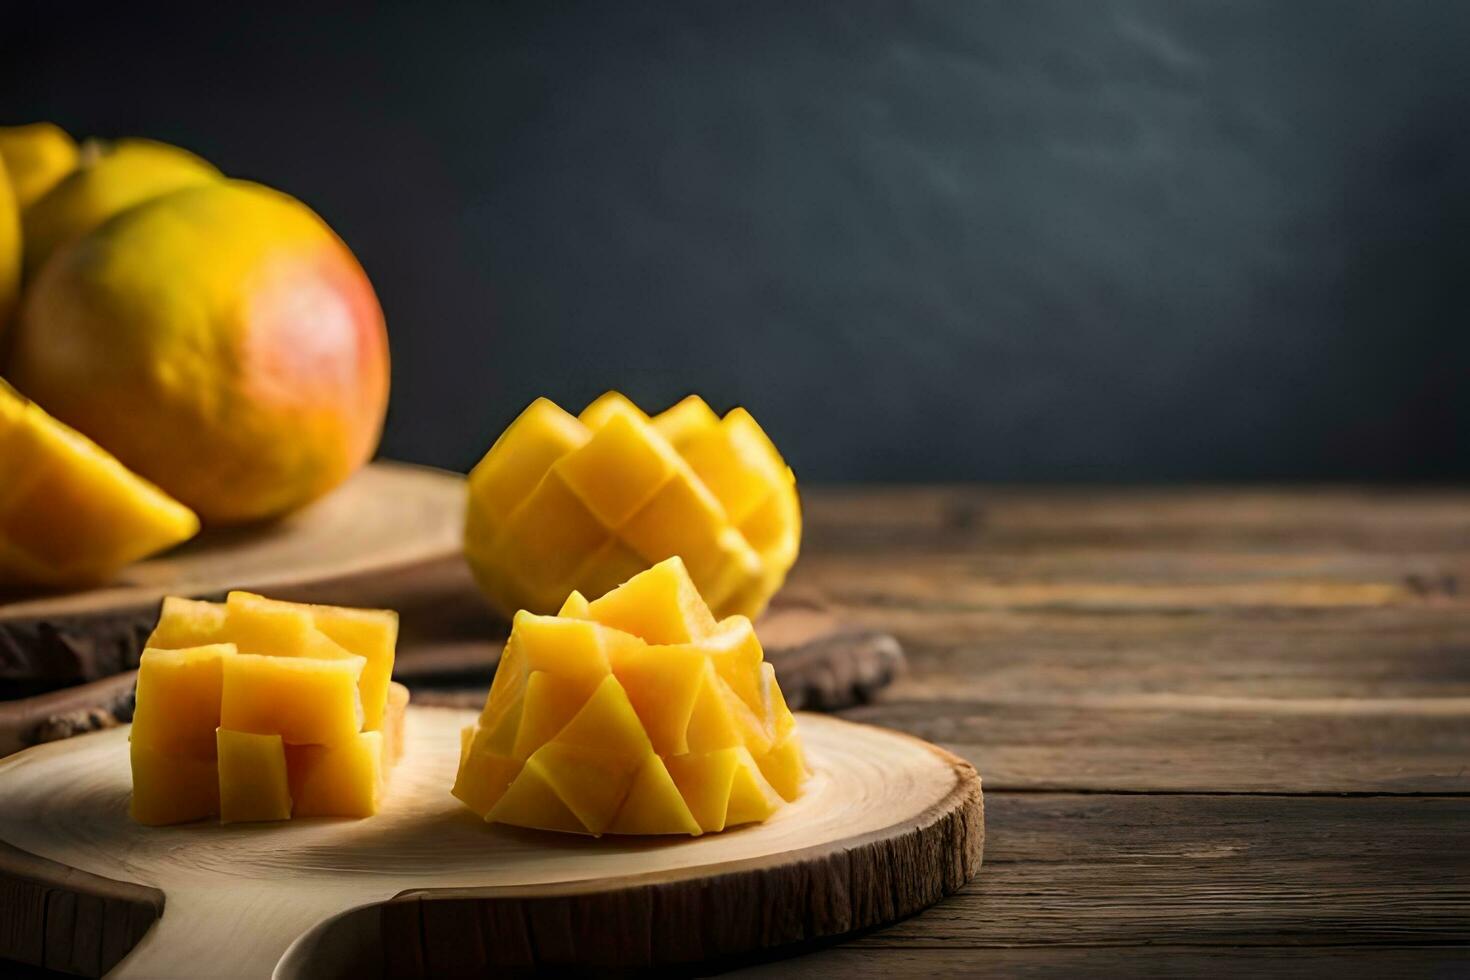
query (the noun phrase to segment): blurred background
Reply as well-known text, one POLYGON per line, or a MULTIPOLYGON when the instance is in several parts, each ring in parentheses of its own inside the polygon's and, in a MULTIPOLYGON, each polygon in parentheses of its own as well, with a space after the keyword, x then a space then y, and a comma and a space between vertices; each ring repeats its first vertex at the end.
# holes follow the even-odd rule
POLYGON ((184 13, 118 5, 19 4, 0 33, 0 123, 52 119, 79 136, 145 135, 191 147, 229 173, 282 187, 316 208, 360 256, 384 302, 393 346, 395 387, 383 454, 465 470, 528 401, 544 393, 574 410, 608 387, 654 410, 696 390, 718 407, 749 406, 804 480, 1432 480, 1470 477, 1463 435, 1470 427, 1470 6, 1455 0, 1240 2, 843 2, 415 4, 369 14, 359 4, 224 4, 184 13))

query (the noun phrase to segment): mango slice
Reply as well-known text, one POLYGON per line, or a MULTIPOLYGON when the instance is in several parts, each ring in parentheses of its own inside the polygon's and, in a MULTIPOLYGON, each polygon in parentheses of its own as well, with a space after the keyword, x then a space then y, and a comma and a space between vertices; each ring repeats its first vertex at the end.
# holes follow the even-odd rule
POLYGON ((158 624, 141 659, 131 749, 134 789, 131 810, 136 821, 153 825, 191 821, 217 814, 223 822, 264 821, 303 817, 367 817, 380 807, 389 772, 403 755, 408 689, 391 681, 398 625, 394 612, 289 603, 237 591, 224 604, 173 597, 164 600, 158 624))
MULTIPOLYGON (((699 834, 764 820, 800 794, 807 772, 796 727, 748 619, 738 615, 716 623, 679 557, 658 563, 592 603, 573 592, 557 617, 519 612, 479 720, 462 732, 460 763, 452 793, 485 820, 544 830, 585 834, 699 834)), ((625 409, 613 402, 601 406, 611 428, 625 409)))
POLYGON ((187 540, 197 533, 200 523, 194 513, 136 475, 85 437, 54 419, 0 379, 0 584, 62 586, 102 582, 126 565, 187 540))
POLYGON ((571 591, 599 596, 663 559, 679 555, 706 603, 719 615, 757 616, 782 584, 799 551, 801 517, 793 475, 771 441, 747 411, 737 408, 721 418, 695 395, 651 418, 621 394, 608 392, 574 417, 545 398, 535 401, 507 428, 470 475, 464 551, 485 594, 508 615, 522 609, 544 614, 557 610, 571 591))

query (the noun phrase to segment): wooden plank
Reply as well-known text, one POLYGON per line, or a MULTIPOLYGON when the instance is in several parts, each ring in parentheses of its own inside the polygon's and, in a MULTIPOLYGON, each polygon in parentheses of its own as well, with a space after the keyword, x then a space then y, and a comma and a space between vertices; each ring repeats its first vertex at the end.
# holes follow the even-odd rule
POLYGON ((1317 978, 1329 976, 1342 980, 1407 976, 1456 977, 1470 972, 1470 948, 1462 947, 1304 947, 1215 948, 1114 946, 1007 949, 927 948, 883 948, 838 946, 736 969, 721 975, 735 978, 842 977, 848 980, 899 980, 909 977, 943 980, 984 976, 1015 978, 1074 978, 1080 976, 1178 977, 1261 976, 1284 978, 1317 978))
POLYGON ((1455 489, 1341 487, 1238 487, 1119 488, 1079 486, 1063 487, 987 486, 830 487, 804 494, 804 542, 811 552, 884 552, 891 555, 918 550, 960 551, 976 547, 1018 546, 1198 549, 1209 548, 1239 552, 1313 548, 1352 552, 1421 552, 1435 554, 1470 551, 1470 492, 1455 489))
POLYGON ((1076 613, 1001 610, 923 612, 865 610, 848 614, 855 624, 884 623, 900 640, 911 660, 911 675, 892 695, 901 698, 1093 698, 1155 693, 1242 698, 1445 698, 1470 696, 1470 611, 1431 609, 1411 610, 1334 610, 1313 615, 1203 615, 1076 613))
POLYGON ((986 873, 950 899, 919 915, 856 940, 857 947, 987 948, 991 947, 1133 945, 1309 946, 1470 944, 1470 800, 1459 798, 1356 798, 1021 794, 998 793, 988 788, 986 873))
POLYGON ((1470 704, 1460 698, 1435 711, 1432 703, 1365 702, 1349 707, 1337 702, 1227 705, 1162 696, 1151 702, 1097 705, 1026 702, 892 700, 843 712, 845 717, 906 731, 942 745, 971 762, 985 774, 987 790, 1154 792, 1449 794, 1470 793, 1470 704))

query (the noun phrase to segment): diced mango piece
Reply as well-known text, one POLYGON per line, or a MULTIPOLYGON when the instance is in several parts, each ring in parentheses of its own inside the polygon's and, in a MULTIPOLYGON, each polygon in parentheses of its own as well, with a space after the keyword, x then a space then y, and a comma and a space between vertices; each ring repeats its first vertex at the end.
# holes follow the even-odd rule
POLYGON ((220 815, 221 822, 273 821, 289 819, 293 813, 284 743, 280 735, 255 734, 221 728, 218 732, 218 760, 220 815))
POLYGON ((359 684, 364 714, 364 730, 377 730, 381 725, 396 651, 398 628, 398 613, 391 611, 284 602, 242 592, 231 592, 226 602, 232 615, 231 628, 236 644, 246 651, 310 657, 341 658, 344 653, 363 657, 366 661, 359 684), (259 649, 251 649, 244 637, 250 628, 256 629, 259 649), (273 624, 280 642, 272 643, 269 630, 273 624), (323 636, 331 643, 322 643, 323 636))
POLYGON ((220 807, 219 780, 214 750, 205 755, 156 747, 134 740, 129 747, 132 776, 131 817, 140 824, 155 826, 189 822, 217 815, 220 807))
POLYGON ((663 439, 648 438, 648 425, 626 414, 616 414, 595 431, 586 444, 558 460, 552 467, 604 527, 616 528, 645 505, 681 464, 679 457, 663 439))
POLYGON ((178 649, 218 644, 226 641, 226 610, 223 604, 177 597, 168 597, 163 600, 158 623, 145 645, 150 648, 178 649))
MULTIPOLYGON (((223 604, 172 597, 164 600, 152 640, 169 648, 151 647, 141 656, 136 710, 131 734, 135 817, 152 824, 192 820, 218 812, 224 821, 283 819, 298 816, 369 816, 377 810, 389 770, 402 755, 409 689, 390 680, 397 635, 397 613, 285 602, 234 591, 223 604), (363 727, 371 705, 377 728, 363 727)), ((508 753, 515 729, 501 738, 508 753)))
POLYGON ((736 616, 717 624, 677 558, 638 574, 614 591, 590 603, 575 594, 557 618, 518 613, 479 722, 462 732, 460 764, 452 794, 489 821, 572 833, 695 834, 767 818, 784 800, 795 798, 806 775, 794 726, 749 620, 736 616), (647 637, 684 637, 681 643, 649 643, 647 637))
POLYGON ((505 823, 529 828, 579 834, 589 833, 578 816, 562 798, 540 764, 535 765, 527 764, 522 768, 508 788, 485 817, 487 821, 505 823))
POLYGON ((791 472, 749 413, 737 408, 721 420, 695 395, 652 419, 617 392, 608 392, 574 418, 542 398, 533 404, 504 433, 471 474, 464 540, 466 556, 482 589, 508 616, 521 609, 550 614, 574 590, 588 596, 603 595, 650 565, 674 556, 682 557, 707 602, 721 614, 757 615, 782 583, 797 554, 800 534, 799 504, 791 472))
POLYGON ((377 812, 384 779, 383 760, 383 732, 365 731, 340 742, 327 745, 295 745, 285 747, 293 817, 368 817, 377 812))
POLYGON ((678 756, 665 760, 671 776, 700 826, 708 833, 743 823, 764 820, 780 806, 781 799, 766 782, 750 753, 742 746, 699 755, 678 756))
POLYGON ((757 762, 768 783, 787 801, 793 801, 799 795, 801 786, 809 774, 800 741, 794 734, 788 734, 766 754, 758 758, 757 762))
POLYGON ((505 751, 490 748, 490 734, 474 725, 461 730, 461 758, 452 793, 482 818, 488 815, 520 772, 524 764, 510 758, 505 751))
POLYGON ((495 523, 503 522, 532 491, 555 461, 585 443, 590 437, 585 425, 545 398, 538 398, 505 431, 469 477, 471 492, 486 505, 495 523))
POLYGON ((701 397, 691 394, 652 419, 653 426, 667 441, 682 453, 684 446, 697 436, 719 424, 720 418, 701 397))
POLYGON ((598 430, 617 417, 633 418, 639 421, 648 422, 648 416, 625 396, 615 391, 608 391, 587 405, 577 418, 588 428, 594 431, 598 430))
POLYGON ((332 660, 292 657, 276 657, 242 653, 224 660, 220 718, 222 727, 238 732, 279 735, 290 744, 328 744, 349 738, 361 730, 362 712, 357 684, 366 660, 353 656, 332 660))
POLYGON ((234 644, 215 644, 180 650, 145 649, 140 659, 134 716, 130 737, 134 743, 166 751, 187 752, 201 758, 212 758, 215 750, 215 730, 219 727, 222 681, 222 660, 237 655, 234 644))
POLYGON ((578 591, 573 591, 567 598, 556 616, 575 619, 590 619, 588 600, 578 591))
POLYGON ((607 830, 611 833, 629 835, 651 835, 684 834, 697 836, 703 832, 669 774, 662 758, 656 754, 649 754, 636 774, 624 802, 607 830))
POLYGON ((588 605, 590 615, 598 622, 638 637, 651 644, 680 644, 703 638, 716 630, 715 620, 690 578, 682 560, 674 557, 661 562, 588 605))

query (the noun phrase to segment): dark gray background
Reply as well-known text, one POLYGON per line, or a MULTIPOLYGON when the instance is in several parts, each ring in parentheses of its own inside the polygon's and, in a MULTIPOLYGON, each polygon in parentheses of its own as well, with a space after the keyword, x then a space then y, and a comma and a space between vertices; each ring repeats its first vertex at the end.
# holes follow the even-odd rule
POLYGON ((0 29, 0 122, 52 118, 78 134, 144 134, 185 144, 232 173, 283 187, 317 208, 361 256, 386 306, 396 362, 385 454, 464 469, 528 400, 545 393, 572 408, 612 386, 655 408, 695 389, 719 406, 747 404, 806 479, 956 479, 1461 478, 1470 475, 1467 316, 1470 214, 1470 4, 1454 1, 843 3, 413 4, 365 16, 358 5, 219 4, 186 15, 136 4, 12 6, 0 29))

